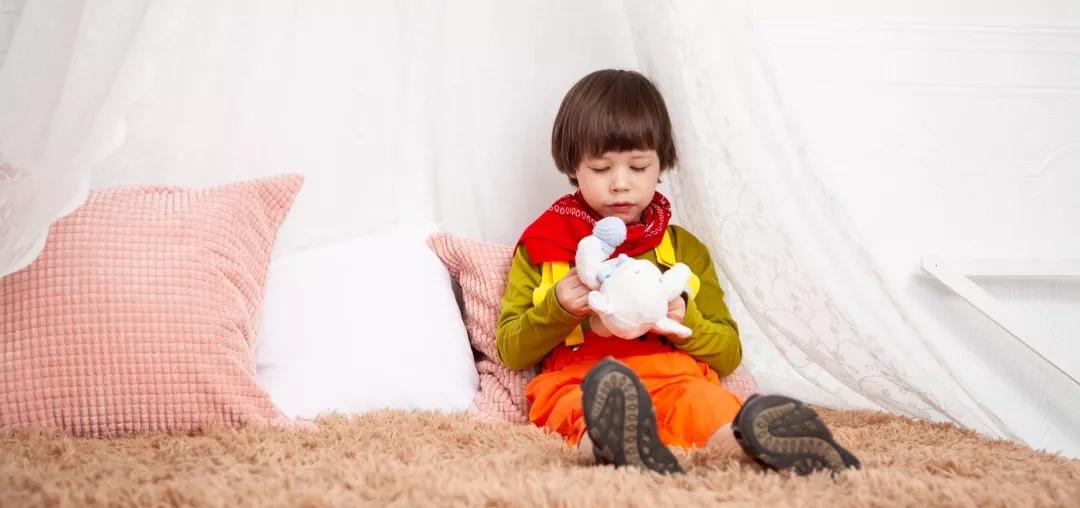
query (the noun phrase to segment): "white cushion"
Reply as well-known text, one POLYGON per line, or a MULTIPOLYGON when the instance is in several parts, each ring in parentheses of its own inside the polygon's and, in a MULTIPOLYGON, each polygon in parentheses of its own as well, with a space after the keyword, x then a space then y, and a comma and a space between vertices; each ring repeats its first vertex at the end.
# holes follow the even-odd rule
POLYGON ((291 417, 308 418, 330 411, 349 413, 385 408, 461 411, 469 407, 478 388, 478 375, 449 274, 424 241, 432 226, 413 226, 303 251, 274 260, 269 270, 256 363, 259 383, 283 412, 291 417))

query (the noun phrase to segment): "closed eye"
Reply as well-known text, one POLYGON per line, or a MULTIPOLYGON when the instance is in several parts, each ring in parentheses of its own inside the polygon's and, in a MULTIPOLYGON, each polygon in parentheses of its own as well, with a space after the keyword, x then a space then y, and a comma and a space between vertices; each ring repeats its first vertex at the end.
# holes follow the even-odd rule
POLYGON ((610 169, 609 167, 597 168, 590 167, 590 169, 597 173, 602 173, 610 169))
POLYGON ((635 167, 631 166, 631 169, 638 172, 642 172, 648 169, 648 166, 642 167, 635 167))

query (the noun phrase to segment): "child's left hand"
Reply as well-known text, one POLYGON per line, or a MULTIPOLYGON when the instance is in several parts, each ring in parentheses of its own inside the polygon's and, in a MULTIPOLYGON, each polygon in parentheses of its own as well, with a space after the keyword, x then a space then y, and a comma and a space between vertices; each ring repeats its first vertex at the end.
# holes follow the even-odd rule
POLYGON ((681 296, 679 296, 669 301, 667 317, 679 323, 683 323, 686 312, 686 303, 681 296))

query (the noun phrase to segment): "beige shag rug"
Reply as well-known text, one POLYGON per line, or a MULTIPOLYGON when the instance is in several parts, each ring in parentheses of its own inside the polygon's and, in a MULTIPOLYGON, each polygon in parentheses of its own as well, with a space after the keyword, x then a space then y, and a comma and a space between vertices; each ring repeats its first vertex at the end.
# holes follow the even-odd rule
POLYGON ((850 506, 911 505, 1018 506, 1080 506, 1080 462, 1040 453, 1010 442, 992 441, 951 425, 930 423, 877 413, 822 410, 840 440, 861 458, 865 469, 831 479, 823 474, 801 478, 767 472, 722 451, 697 450, 681 456, 689 474, 666 477, 631 469, 587 466, 558 438, 533 427, 475 422, 466 416, 382 411, 359 417, 326 417, 315 431, 213 429, 196 436, 157 436, 109 440, 67 438, 40 431, 0 431, 0 506, 91 506, 114 505, 163 506, 352 506, 363 505, 432 506, 462 505, 477 506, 699 506, 720 504, 850 506))

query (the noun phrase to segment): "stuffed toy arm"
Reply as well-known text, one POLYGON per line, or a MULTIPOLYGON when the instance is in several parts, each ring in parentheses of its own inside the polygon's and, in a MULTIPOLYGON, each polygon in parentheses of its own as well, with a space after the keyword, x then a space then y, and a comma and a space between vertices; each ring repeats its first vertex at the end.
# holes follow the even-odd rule
POLYGON ((620 266, 631 258, 623 254, 614 259, 606 260, 607 255, 601 254, 597 255, 589 254, 595 247, 595 237, 590 236, 583 239, 579 244, 576 259, 576 265, 579 277, 590 290, 598 290, 605 280, 620 266))
POLYGON ((579 242, 575 258, 575 264, 577 269, 577 273, 582 282, 591 290, 596 290, 601 286, 598 277, 604 262, 608 255, 603 254, 604 246, 601 240, 594 236, 587 236, 579 242))
MULTIPOLYGON (((662 275, 661 284, 665 299, 669 302, 678 297, 685 291, 690 292, 689 281, 692 273, 689 267, 682 263, 677 263, 662 275)), ((691 329, 680 323, 665 317, 657 322, 652 330, 663 335, 685 338, 690 337, 692 333, 691 329)))
POLYGON ((653 326, 652 331, 662 335, 670 336, 674 336, 685 339, 692 335, 692 330, 684 325, 669 318, 664 318, 660 320, 653 326))

